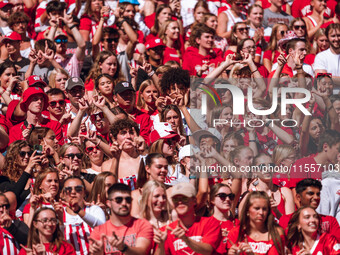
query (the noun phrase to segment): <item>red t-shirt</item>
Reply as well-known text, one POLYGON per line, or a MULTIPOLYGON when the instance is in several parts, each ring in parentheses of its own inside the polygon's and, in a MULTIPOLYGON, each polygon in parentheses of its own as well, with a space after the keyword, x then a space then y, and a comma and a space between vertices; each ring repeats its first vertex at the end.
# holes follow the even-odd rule
MULTIPOLYGON (((221 237, 220 222, 213 217, 196 217, 194 224, 186 232, 186 236, 193 240, 201 243, 205 243, 211 245, 215 249, 220 245, 221 237)), ((165 254, 170 255, 175 255, 173 254, 180 255, 198 255, 199 253, 192 251, 182 239, 179 239, 172 235, 170 230, 167 230, 167 238, 164 245, 165 250, 165 254)), ((175 229, 178 224, 178 220, 169 224, 169 228, 175 229)), ((161 228, 161 230, 164 231, 166 227, 161 228)))
MULTIPOLYGON (((258 255, 278 255, 282 253, 278 252, 274 244, 273 240, 267 241, 256 241, 247 236, 247 238, 248 242, 251 247, 253 252, 258 255)), ((229 232, 228 237, 234 244, 238 245, 237 239, 238 237, 240 227, 239 226, 234 228, 229 232)), ((281 239, 283 247, 285 244, 285 238, 282 234, 281 239)), ((232 245, 229 241, 227 244, 227 248, 230 249, 232 245)), ((244 251, 243 253, 239 253, 242 255, 245 255, 244 251)))
POLYGON ((322 165, 317 165, 317 163, 314 158, 317 154, 315 154, 315 155, 299 159, 291 166, 290 173, 290 188, 295 188, 297 183, 302 180, 308 178, 317 179, 321 181, 322 177, 322 173, 324 169, 322 165))
MULTIPOLYGON (((62 255, 76 255, 76 253, 72 245, 65 241, 63 241, 60 248, 58 253, 56 253, 56 245, 55 248, 54 246, 52 251, 50 251, 50 243, 44 243, 44 244, 46 251, 45 255, 57 255, 55 254, 62 255)), ((21 249, 19 255, 25 255, 27 254, 25 250, 23 249, 21 249)))
POLYGON ((169 61, 173 60, 181 64, 182 61, 181 56, 182 55, 180 51, 175 49, 175 48, 166 47, 163 53, 163 64, 164 64, 169 61))
MULTIPOLYGON (((320 214, 321 220, 321 232, 323 233, 327 233, 333 235, 336 239, 340 241, 340 228, 339 223, 338 223, 336 218, 332 216, 320 214)), ((288 224, 293 214, 289 214, 287 215, 282 215, 282 216, 279 221, 279 224, 285 231, 287 235, 288 229, 288 224)))
MULTIPOLYGON (((102 225, 95 227, 91 233, 90 237, 96 240, 100 240, 103 233, 107 236, 112 236, 113 230, 119 238, 124 238, 124 243, 131 247, 136 247, 136 240, 141 237, 150 240, 150 244, 149 251, 150 251, 153 238, 153 230, 152 226, 148 221, 144 219, 140 219, 132 218, 130 222, 124 225, 118 227, 112 224, 113 223, 109 220, 102 225)), ((104 254, 124 254, 120 252, 115 248, 111 247, 106 241, 104 249, 104 254)))
MULTIPOLYGON (((312 14, 312 9, 310 3, 312 1, 308 0, 301 0, 299 1, 293 1, 293 3, 291 7, 292 16, 296 18, 297 17, 304 17, 312 14)), ((328 0, 327 3, 327 7, 324 14, 324 17, 327 18, 333 17, 335 12, 335 7, 337 3, 335 0, 328 0)))
POLYGON ((149 140, 149 135, 151 130, 152 124, 152 122, 149 115, 141 111, 136 108, 134 108, 132 112, 128 113, 131 115, 134 117, 135 117, 135 122, 139 125, 140 133, 140 134, 144 139, 147 143, 149 140))
MULTIPOLYGON (((323 255, 321 254, 328 255, 339 255, 340 253, 340 245, 337 241, 333 236, 326 233, 325 233, 320 236, 318 236, 310 252, 311 255, 323 255)), ((299 254, 300 248, 298 245, 292 248, 292 254, 294 255, 299 254)))

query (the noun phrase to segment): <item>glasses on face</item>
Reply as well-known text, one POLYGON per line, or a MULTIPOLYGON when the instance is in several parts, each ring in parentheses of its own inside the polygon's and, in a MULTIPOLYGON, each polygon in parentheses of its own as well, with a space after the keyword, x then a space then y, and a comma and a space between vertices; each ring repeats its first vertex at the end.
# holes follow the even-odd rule
POLYGON ((150 49, 156 52, 161 52, 165 49, 164 48, 163 46, 158 46, 150 49))
POLYGON ((64 189, 63 189, 66 194, 70 194, 74 189, 76 193, 80 193, 84 190, 84 186, 80 185, 76 185, 78 186, 72 187, 73 186, 64 187, 64 189))
POLYGON ((16 22, 12 25, 17 26, 21 25, 19 24, 25 25, 28 23, 24 21, 19 21, 17 22, 16 22))
POLYGON ((240 33, 247 32, 249 31, 249 27, 244 27, 242 28, 237 28, 237 29, 240 33))
POLYGON ((91 147, 87 147, 86 150, 87 153, 90 153, 94 151, 94 149, 98 150, 99 148, 96 146, 89 146, 91 147))
POLYGON ((274 163, 270 163, 268 164, 262 164, 258 165, 258 168, 261 169, 270 167, 273 168, 276 166, 274 163))
POLYGON ((10 207, 10 204, 2 204, 1 206, 0 204, 0 208, 7 209, 7 211, 10 207))
POLYGON ((184 196, 182 197, 173 197, 172 200, 174 204, 179 203, 177 202, 188 203, 190 199, 190 198, 184 196))
POLYGON ((245 6, 248 4, 245 2, 236 2, 235 5, 240 6, 245 6))
POLYGON ((31 156, 33 152, 31 151, 20 151, 19 153, 20 157, 24 158, 27 154, 29 157, 31 156))
POLYGON ((48 223, 50 223, 54 225, 56 225, 58 223, 58 219, 54 218, 49 218, 51 219, 45 218, 44 218, 40 220, 38 219, 34 221, 39 222, 45 225, 48 223))
POLYGON ((246 51, 256 50, 256 46, 255 45, 253 46, 244 47, 243 49, 248 50, 246 51))
POLYGON ((223 201, 227 200, 225 199, 228 198, 232 201, 234 200, 235 196, 235 194, 231 193, 230 194, 224 193, 219 193, 214 196, 221 198, 220 199, 223 201))
POLYGON ((69 153, 71 154, 66 154, 65 157, 67 158, 71 158, 73 160, 76 156, 79 160, 80 159, 82 158, 82 154, 80 153, 69 153))
POLYGON ((317 73, 316 79, 317 78, 318 78, 321 77, 319 78, 323 77, 328 76, 326 77, 332 78, 332 73, 317 73))
POLYGON ((53 108, 57 106, 58 103, 60 106, 64 106, 66 102, 64 101, 66 100, 60 100, 58 101, 53 101, 49 102, 49 105, 53 108))
POLYGON ((294 29, 297 30, 301 28, 301 29, 305 30, 306 28, 306 26, 304 25, 294 25, 294 29))
POLYGON ((78 94, 83 94, 85 90, 84 88, 79 88, 79 85, 78 88, 74 88, 69 91, 68 91, 72 96, 76 96, 78 94))
POLYGON ((122 200, 125 200, 127 204, 131 204, 132 200, 132 198, 130 197, 117 197, 110 199, 110 201, 114 201, 118 204, 120 204, 124 201, 122 200))
POLYGON ((101 119, 103 119, 105 116, 103 112, 97 112, 99 113, 92 114, 90 117, 91 122, 95 122, 97 118, 97 116, 101 119))
POLYGON ((283 37, 287 32, 287 31, 282 30, 284 31, 280 31, 280 33, 283 37))
POLYGON ((68 42, 68 39, 55 39, 55 41, 57 44, 66 43, 68 42))
POLYGON ((117 38, 108 38, 103 40, 108 43, 112 43, 113 42, 118 43, 119 39, 119 37, 115 37, 117 38))

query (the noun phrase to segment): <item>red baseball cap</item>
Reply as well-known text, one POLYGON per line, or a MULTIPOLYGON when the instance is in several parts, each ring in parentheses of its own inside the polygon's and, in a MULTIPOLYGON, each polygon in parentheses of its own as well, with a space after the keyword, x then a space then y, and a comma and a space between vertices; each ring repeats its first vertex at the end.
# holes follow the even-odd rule
POLYGON ((47 85, 41 77, 37 75, 32 75, 30 76, 29 76, 27 80, 28 82, 28 86, 30 87, 36 85, 38 83, 42 85, 44 86, 42 87, 46 87, 47 85))
POLYGON ((47 109, 48 105, 48 97, 47 95, 41 88, 37 87, 29 87, 29 88, 25 90, 22 97, 23 99, 20 105, 20 108, 25 112, 27 112, 28 106, 30 103, 30 98, 35 95, 42 95, 44 99, 44 107, 42 110, 42 111, 47 109))
POLYGON ((7 1, 0 1, 0 8, 3 8, 8 5, 13 6, 15 6, 7 1))
POLYGON ((5 40, 17 41, 21 41, 22 39, 21 35, 18 33, 14 31, 12 32, 11 32, 6 35, 2 38, 1 43, 4 43, 5 40))
POLYGON ((150 134, 149 137, 149 143, 151 144, 155 142, 159 139, 173 139, 177 141, 179 141, 180 137, 177 133, 173 131, 171 126, 169 123, 165 122, 161 122, 157 123, 154 123, 153 129, 150 134))
POLYGON ((157 38, 153 38, 147 41, 146 44, 146 48, 147 50, 153 48, 160 46, 166 47, 166 46, 161 39, 156 37, 157 38))

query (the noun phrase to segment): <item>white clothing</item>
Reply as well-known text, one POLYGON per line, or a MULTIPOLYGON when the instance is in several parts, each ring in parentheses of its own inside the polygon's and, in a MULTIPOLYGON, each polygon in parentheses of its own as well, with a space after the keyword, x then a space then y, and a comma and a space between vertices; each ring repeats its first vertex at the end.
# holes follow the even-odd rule
POLYGON ((340 76, 340 54, 336 54, 332 53, 330 48, 326 50, 317 54, 313 65, 313 69, 316 70, 321 69, 326 70, 327 73, 332 73, 333 76, 340 76))
MULTIPOLYGON (((303 70, 307 73, 311 75, 313 78, 314 76, 314 71, 312 66, 308 64, 305 64, 305 62, 302 66, 303 70)), ((270 71, 273 71, 277 69, 278 63, 274 63, 272 66, 272 70, 270 71)), ((298 72, 295 70, 293 70, 293 73, 294 75, 298 72)))

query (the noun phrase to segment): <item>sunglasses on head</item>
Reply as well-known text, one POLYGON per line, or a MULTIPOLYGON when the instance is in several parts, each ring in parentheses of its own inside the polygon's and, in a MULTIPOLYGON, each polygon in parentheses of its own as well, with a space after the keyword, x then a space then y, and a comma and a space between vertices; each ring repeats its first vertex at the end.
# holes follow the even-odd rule
POLYGON ((64 192, 68 194, 72 192, 72 190, 75 190, 75 192, 80 193, 84 190, 84 186, 80 185, 78 185, 74 187, 70 186, 68 187, 64 187, 64 192))
POLYGON ((82 154, 80 153, 69 153, 71 154, 66 154, 65 157, 70 158, 73 160, 76 156, 79 160, 80 159, 82 158, 82 154))
POLYGON ((57 106, 58 103, 60 106, 64 106, 66 102, 64 101, 66 100, 60 100, 58 101, 53 101, 49 102, 49 105, 53 108, 57 106))
POLYGON ((33 152, 31 151, 26 152, 28 151, 20 151, 19 153, 20 157, 24 158, 27 154, 29 157, 31 156, 33 152))
POLYGON ((326 77, 332 78, 332 74, 330 73, 317 73, 316 78, 323 77, 328 76, 326 77))
POLYGON ((87 153, 90 153, 94 151, 94 149, 98 150, 99 148, 96 146, 89 146, 91 147, 87 147, 86 150, 87 153))
POLYGON ((301 28, 302 29, 306 29, 306 26, 304 25, 294 25, 294 29, 297 30, 301 28))
POLYGON ((220 199, 223 201, 227 199, 225 198, 229 198, 232 202, 234 200, 235 196, 235 194, 231 193, 230 194, 224 193, 219 193, 214 196, 221 198, 220 199))
POLYGON ((55 39, 55 42, 58 44, 63 43, 67 43, 68 41, 68 39, 55 39))
POLYGON ((170 146, 174 144, 175 142, 175 140, 171 139, 167 139, 166 138, 165 143, 170 146))
POLYGON ((119 37, 115 37, 117 38, 108 38, 103 40, 106 41, 108 43, 112 43, 113 42, 117 43, 119 41, 119 37))
POLYGON ((100 119, 103 119, 105 117, 103 112, 99 112, 99 113, 92 114, 90 117, 91 122, 95 122, 97 118, 98 115, 100 119))
POLYGON ((120 204, 124 201, 122 200, 125 200, 127 204, 131 204, 132 200, 132 198, 130 197, 116 197, 109 200, 114 201, 118 204, 120 204))

